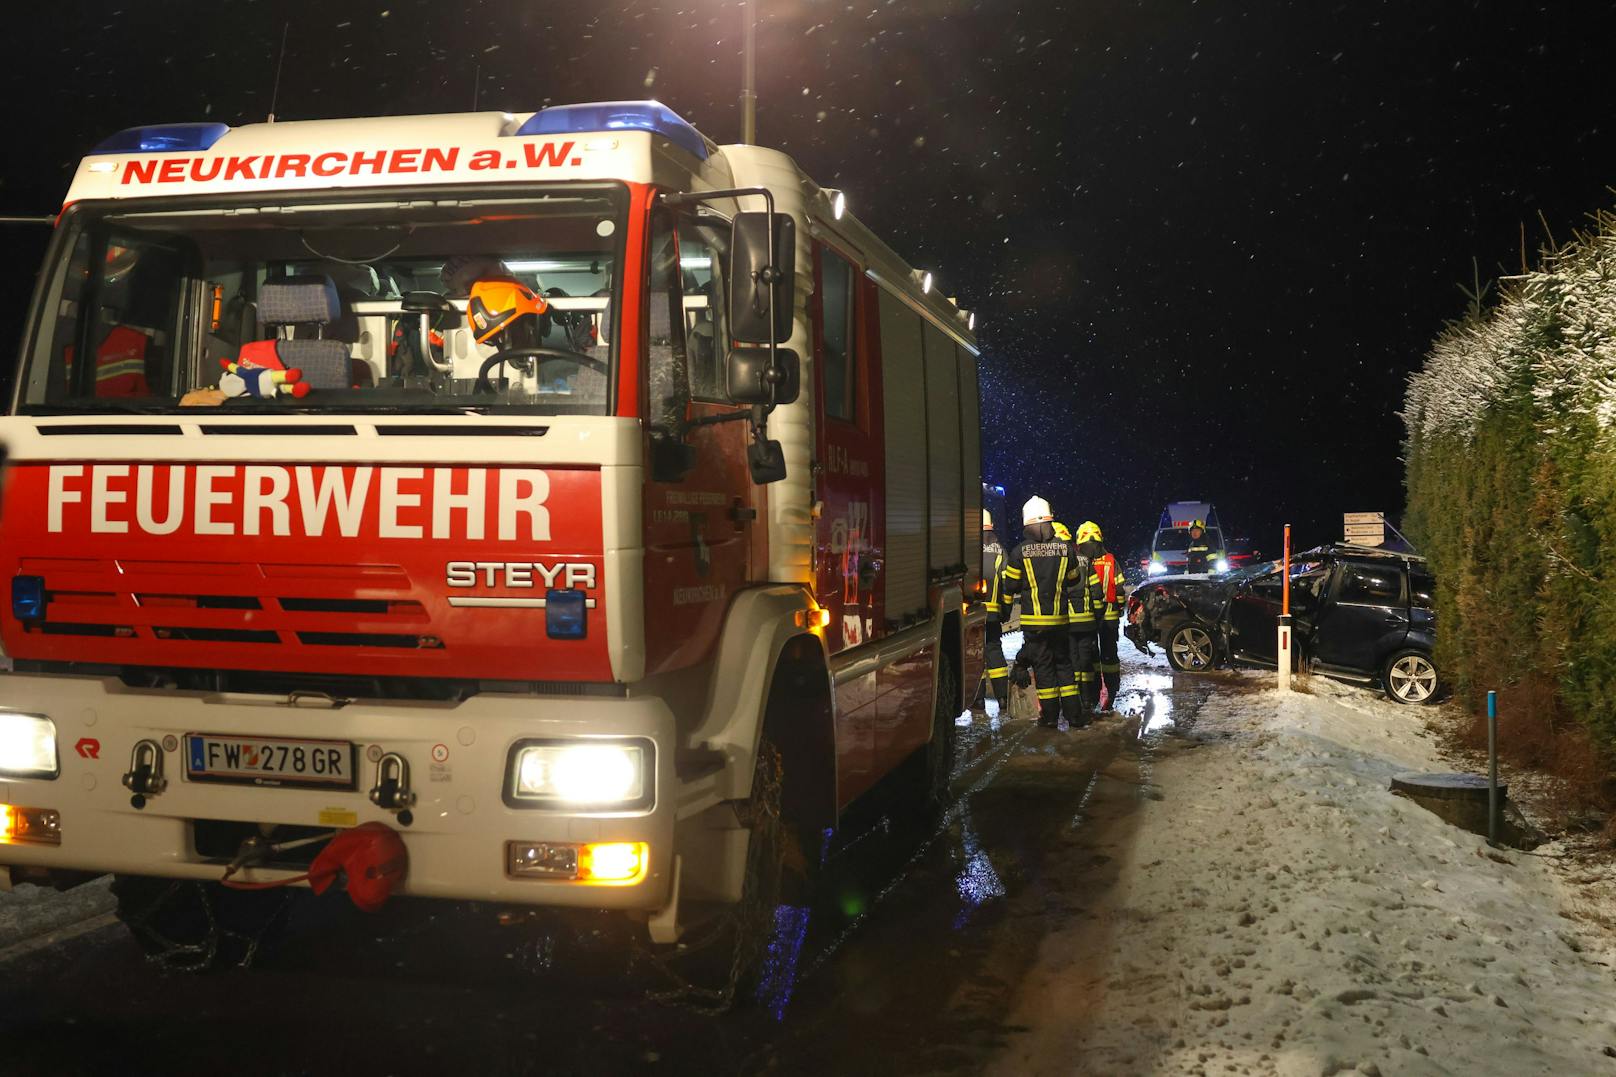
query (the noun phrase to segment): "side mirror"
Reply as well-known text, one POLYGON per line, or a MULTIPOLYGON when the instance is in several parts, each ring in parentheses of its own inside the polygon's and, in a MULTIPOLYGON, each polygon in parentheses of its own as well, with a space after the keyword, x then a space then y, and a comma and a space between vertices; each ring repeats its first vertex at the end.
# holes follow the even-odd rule
POLYGON ((741 212, 734 218, 731 237, 730 310, 731 335, 736 343, 749 344, 785 343, 790 337, 793 319, 794 281, 796 248, 794 220, 786 214, 773 214, 774 250, 770 253, 768 238, 770 215, 764 212, 741 212))
POLYGON ((726 364, 726 392, 732 402, 743 405, 790 404, 800 395, 800 359, 793 350, 775 349, 773 372, 770 367, 770 350, 766 348, 740 348, 730 352, 726 364))

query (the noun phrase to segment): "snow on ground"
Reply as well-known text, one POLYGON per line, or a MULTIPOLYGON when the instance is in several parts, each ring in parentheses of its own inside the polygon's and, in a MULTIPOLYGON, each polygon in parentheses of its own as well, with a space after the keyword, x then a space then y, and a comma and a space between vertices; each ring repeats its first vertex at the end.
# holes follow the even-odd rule
POLYGON ((1391 775, 1406 770, 1448 770, 1421 709, 1398 706, 1366 690, 1312 677, 1305 694, 1279 695, 1269 674, 1226 674, 1186 735, 1159 737, 1118 885, 1082 925, 1047 939, 1008 1024, 1027 1030, 1009 1040, 998 1073, 1252 1073, 1297 1074, 1594 1073, 1616 1070, 1616 950, 1607 931, 1573 915, 1577 894, 1551 857, 1498 850, 1387 790, 1391 775), (1052 1006, 1069 1013, 1069 1021, 1049 1020, 1052 1006))

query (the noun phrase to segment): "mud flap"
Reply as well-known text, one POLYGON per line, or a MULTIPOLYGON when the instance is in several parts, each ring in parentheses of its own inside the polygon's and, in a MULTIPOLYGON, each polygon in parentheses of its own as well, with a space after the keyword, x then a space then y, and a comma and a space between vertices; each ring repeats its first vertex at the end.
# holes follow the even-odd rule
POLYGON ((682 874, 682 857, 675 855, 668 904, 651 915, 647 922, 650 938, 653 944, 670 945, 678 942, 685 931, 680 919, 680 909, 682 874))

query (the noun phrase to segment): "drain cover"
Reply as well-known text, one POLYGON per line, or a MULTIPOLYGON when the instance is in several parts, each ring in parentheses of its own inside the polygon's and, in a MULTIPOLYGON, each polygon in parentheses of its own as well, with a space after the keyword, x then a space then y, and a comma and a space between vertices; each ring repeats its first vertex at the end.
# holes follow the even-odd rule
MULTIPOLYGON (((1466 773, 1419 773, 1411 772, 1394 776, 1391 782, 1391 790, 1419 799, 1430 799, 1486 802, 1488 795, 1488 784, 1485 775, 1466 773)), ((1501 800, 1507 792, 1507 785, 1500 781, 1498 788, 1501 800)))

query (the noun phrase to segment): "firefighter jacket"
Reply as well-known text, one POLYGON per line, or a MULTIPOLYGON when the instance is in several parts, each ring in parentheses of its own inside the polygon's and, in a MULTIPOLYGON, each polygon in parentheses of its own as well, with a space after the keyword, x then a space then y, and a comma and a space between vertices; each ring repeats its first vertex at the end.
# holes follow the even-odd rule
POLYGON ((982 554, 983 560, 983 579, 988 587, 985 608, 991 619, 1000 622, 1009 611, 1002 599, 1003 574, 1005 563, 1004 551, 997 539, 993 538, 983 544, 982 554))
POLYGON ((1200 539, 1191 538, 1186 551, 1186 571, 1192 573, 1206 572, 1211 570, 1224 555, 1222 550, 1214 550, 1205 530, 1200 539))
POLYGON ((1026 628, 1044 628, 1064 626, 1068 623, 1068 608, 1084 600, 1073 592, 1081 590, 1089 570, 1088 562, 1079 556, 1070 543, 1053 537, 1046 541, 1023 541, 1007 558, 1004 566, 1001 602, 1006 613, 1018 597, 1021 603, 1020 624, 1026 628))
POLYGON ((1074 551, 1073 574, 1073 585, 1068 604, 1068 623, 1078 628, 1089 629, 1096 627, 1104 611, 1102 579, 1094 563, 1084 555, 1074 551))
POLYGON ((1125 600, 1124 586, 1119 567, 1114 556, 1106 551, 1093 561, 1094 570, 1099 582, 1103 607, 1103 620, 1107 622, 1117 622, 1121 619, 1122 606, 1125 600))

